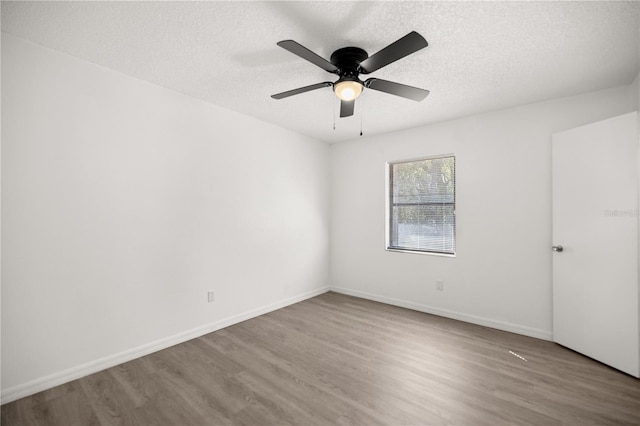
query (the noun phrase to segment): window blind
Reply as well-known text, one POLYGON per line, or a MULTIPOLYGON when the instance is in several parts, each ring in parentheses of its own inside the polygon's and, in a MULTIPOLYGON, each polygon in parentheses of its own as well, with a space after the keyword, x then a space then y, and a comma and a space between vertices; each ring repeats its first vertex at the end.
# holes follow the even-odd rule
POLYGON ((448 254, 455 254, 456 246, 455 201, 455 156, 446 156, 412 161, 389 163, 389 200, 388 249, 395 249, 448 254))

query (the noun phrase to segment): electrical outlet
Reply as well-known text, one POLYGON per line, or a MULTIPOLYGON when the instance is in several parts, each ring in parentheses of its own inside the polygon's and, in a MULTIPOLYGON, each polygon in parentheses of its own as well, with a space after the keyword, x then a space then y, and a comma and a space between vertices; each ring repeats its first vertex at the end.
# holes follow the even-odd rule
POLYGON ((215 301, 215 293, 212 289, 211 291, 208 291, 208 302, 211 303, 215 301))
POLYGON ((436 281, 436 290, 441 291, 445 290, 444 289, 444 282, 440 280, 436 281))

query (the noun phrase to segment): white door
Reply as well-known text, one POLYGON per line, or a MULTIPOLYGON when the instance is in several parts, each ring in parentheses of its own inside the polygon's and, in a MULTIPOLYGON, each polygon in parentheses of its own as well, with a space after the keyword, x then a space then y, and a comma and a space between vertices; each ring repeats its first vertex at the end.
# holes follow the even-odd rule
POLYGON ((639 336, 638 249, 638 149, 637 115, 635 112, 552 135, 553 243, 553 335, 556 342, 636 377, 640 374, 639 336))

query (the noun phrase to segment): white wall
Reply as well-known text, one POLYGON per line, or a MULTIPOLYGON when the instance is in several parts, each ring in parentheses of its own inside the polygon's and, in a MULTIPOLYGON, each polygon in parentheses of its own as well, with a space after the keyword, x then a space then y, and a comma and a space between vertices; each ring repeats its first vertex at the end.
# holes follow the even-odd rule
POLYGON ((338 144, 331 146, 332 178, 331 279, 335 290, 343 292, 546 339, 551 338, 552 305, 551 280, 551 191, 550 142, 552 133, 631 111, 630 87, 626 86, 559 100, 525 106, 338 144), (457 170, 457 257, 453 258, 385 251, 385 162, 448 153, 455 153, 457 170), (444 291, 436 291, 435 280, 444 280, 444 291))
POLYGON ((4 402, 255 315, 326 291, 329 283, 328 145, 4 34, 2 37, 2 392, 4 402), (207 290, 216 289, 216 302, 207 304, 207 290))

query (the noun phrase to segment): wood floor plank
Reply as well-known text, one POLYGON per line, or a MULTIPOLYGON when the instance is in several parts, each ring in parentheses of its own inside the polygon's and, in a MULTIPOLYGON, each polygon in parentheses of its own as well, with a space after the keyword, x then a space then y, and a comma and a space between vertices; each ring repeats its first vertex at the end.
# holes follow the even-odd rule
POLYGON ((307 417, 307 422, 315 424, 330 424, 345 411, 353 410, 352 406, 340 399, 334 389, 327 391, 324 370, 310 366, 312 361, 308 359, 298 360, 281 351, 282 347, 263 342, 261 336, 242 330, 246 323, 232 328, 227 338, 233 340, 237 349, 230 355, 247 365, 248 374, 243 374, 243 380, 262 390, 270 388, 274 398, 284 397, 290 401, 287 409, 296 411, 307 417), (314 406, 309 406, 308 401, 314 401, 314 406), (268 388, 260 385, 268 383, 268 388), (301 411, 299 407, 305 407, 301 411))
POLYGON ((3 425, 387 425, 407 424, 454 425, 640 425, 640 381, 554 343, 330 292, 299 303, 17 401, 2 406, 1 421, 3 425))
MULTIPOLYGON (((375 368, 367 368, 367 361, 357 356, 352 363, 348 348, 323 345, 319 350, 313 345, 313 341, 305 336, 290 333, 289 338, 297 343, 292 347, 313 348, 291 350, 292 344, 286 339, 280 341, 277 345, 273 343, 274 335, 269 335, 267 331, 277 329, 276 325, 266 317, 264 322, 260 324, 255 323, 243 325, 251 328, 247 334, 255 338, 254 344, 265 346, 269 345, 275 360, 285 360, 289 373, 306 383, 315 383, 319 391, 323 391, 335 398, 348 405, 347 411, 359 411, 361 418, 368 417, 367 422, 372 423, 382 418, 389 417, 396 422, 405 420, 406 414, 414 409, 415 399, 398 398, 394 390, 402 390, 407 385, 393 377, 377 374, 375 368), (345 376, 350 378, 345 382, 345 376)), ((316 399, 323 395, 315 395, 316 399)))
POLYGON ((166 424, 199 424, 199 418, 191 413, 180 400, 174 389, 168 388, 161 377, 145 368, 136 360, 110 369, 109 372, 120 385, 138 413, 138 417, 144 419, 146 423, 159 425, 166 424))
POLYGON ((152 364, 156 370, 162 385, 172 390, 178 400, 192 413, 199 419, 206 419, 209 424, 229 425, 233 424, 231 420, 232 413, 227 407, 225 400, 216 399, 202 383, 193 381, 189 372, 191 366, 183 361, 179 356, 182 352, 182 348, 178 348, 180 345, 158 352, 149 356, 152 364))
POLYGON ((124 390, 111 375, 109 370, 105 370, 87 377, 81 381, 81 386, 87 396, 100 423, 104 425, 119 425, 142 424, 142 419, 138 418, 135 405, 131 400, 126 397, 124 390))

